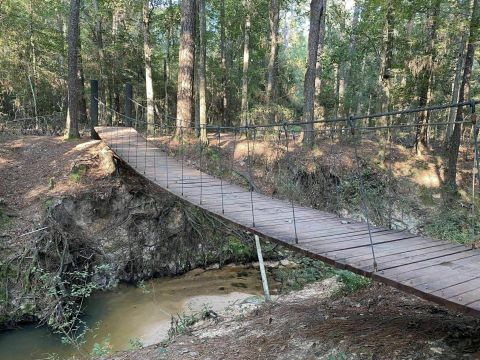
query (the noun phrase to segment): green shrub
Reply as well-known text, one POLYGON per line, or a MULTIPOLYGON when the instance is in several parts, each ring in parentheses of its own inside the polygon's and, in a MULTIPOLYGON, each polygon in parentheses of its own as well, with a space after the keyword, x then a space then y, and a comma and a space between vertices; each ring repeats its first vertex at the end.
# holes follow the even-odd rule
POLYGON ((298 267, 294 268, 282 268, 274 270, 274 276, 276 281, 280 282, 280 292, 287 292, 301 289, 306 285, 332 276, 334 272, 332 268, 324 264, 323 262, 307 258, 301 258, 298 262, 298 267))
POLYGON ((336 270, 337 279, 341 282, 342 286, 340 290, 344 293, 353 293, 367 287, 371 285, 371 280, 365 277, 358 275, 346 270, 336 270))

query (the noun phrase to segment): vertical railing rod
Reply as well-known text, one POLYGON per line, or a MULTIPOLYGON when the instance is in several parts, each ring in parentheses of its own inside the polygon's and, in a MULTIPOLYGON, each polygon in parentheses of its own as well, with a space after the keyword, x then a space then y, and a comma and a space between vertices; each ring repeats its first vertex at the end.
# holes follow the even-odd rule
POLYGON ((360 167, 359 160, 357 145, 355 137, 355 127, 354 123, 353 116, 349 116, 349 126, 350 126, 353 143, 354 152, 357 174, 359 181, 359 186, 361 202, 362 207, 367 224, 369 238, 372 256, 373 262, 374 271, 377 272, 377 265, 371 228, 366 200, 366 196, 360 167))
POLYGON ((480 183, 479 154, 478 140, 479 130, 479 125, 477 124, 475 104, 475 100, 471 100, 470 104, 471 112, 471 120, 473 128, 474 154, 474 160, 472 172, 472 235, 472 248, 475 248, 476 232, 476 182, 479 181, 480 183))
POLYGON ((224 208, 224 201, 223 182, 223 162, 221 159, 221 129, 219 125, 218 128, 218 142, 217 144, 219 153, 220 163, 220 170, 221 194, 222 214, 224 214, 225 213, 224 208))
MULTIPOLYGON (((255 217, 254 210, 253 195, 254 185, 252 171, 252 155, 250 151, 250 140, 249 131, 250 127, 248 124, 246 127, 247 154, 248 158, 248 166, 250 186, 249 185, 250 192, 252 223, 252 227, 255 227, 255 217)), ((254 134, 254 139, 256 135, 256 128, 253 128, 254 134)))
MULTIPOLYGON (((154 145, 152 148, 153 152, 153 158, 154 176, 154 181, 157 181, 156 166, 156 147, 154 142, 154 145)), ((154 141, 155 141, 156 137, 156 127, 154 123, 153 126, 153 137, 154 141)))
MULTIPOLYGON (((290 194, 290 200, 292 211, 293 222, 294 230, 294 235, 295 243, 298 244, 298 239, 296 222, 295 207, 294 201, 293 198, 293 194, 290 194)), ((283 126, 285 132, 286 142, 286 153, 287 161, 289 164, 291 160, 291 156, 289 154, 289 136, 287 126, 288 126, 286 122, 285 123, 284 121, 283 126)))
POLYGON ((169 172, 168 159, 169 155, 168 154, 170 146, 170 142, 171 140, 170 136, 167 132, 167 128, 165 125, 165 134, 167 137, 167 143, 165 153, 166 174, 166 187, 168 190, 169 186, 169 172))
POLYGON ((184 170, 185 150, 184 131, 183 124, 180 129, 181 133, 181 149, 182 153, 181 168, 181 194, 183 197, 184 193, 184 170))

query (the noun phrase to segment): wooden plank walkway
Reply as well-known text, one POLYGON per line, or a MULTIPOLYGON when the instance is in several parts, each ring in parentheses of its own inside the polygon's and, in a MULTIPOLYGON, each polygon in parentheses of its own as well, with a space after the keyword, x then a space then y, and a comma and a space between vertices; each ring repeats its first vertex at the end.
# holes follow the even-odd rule
POLYGON ((298 240, 296 245, 291 202, 269 197, 216 178, 191 167, 186 166, 149 143, 132 128, 112 127, 96 127, 97 133, 121 159, 139 174, 162 188, 196 206, 204 209, 238 226, 311 257, 321 260, 340 268, 347 269, 456 310, 480 316, 480 250, 465 246, 414 235, 410 233, 375 227, 371 229, 378 269, 374 270, 371 245, 367 225, 350 221, 329 213, 295 205, 295 215, 298 240))

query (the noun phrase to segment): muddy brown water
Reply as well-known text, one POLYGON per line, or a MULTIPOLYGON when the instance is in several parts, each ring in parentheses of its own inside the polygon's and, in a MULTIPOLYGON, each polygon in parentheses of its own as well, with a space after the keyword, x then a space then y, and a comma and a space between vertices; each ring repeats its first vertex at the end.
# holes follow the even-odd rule
MULTIPOLYGON (((168 337, 168 332, 172 315, 198 311, 206 306, 216 311, 226 310, 229 305, 262 294, 260 275, 258 270, 233 267, 208 271, 194 270, 180 277, 155 279, 146 282, 140 287, 121 285, 115 290, 96 293, 89 299, 84 318, 89 327, 95 329, 86 338, 86 342, 82 349, 82 353, 90 353, 95 343, 102 343, 107 340, 112 352, 130 349, 133 343, 148 345, 159 342, 168 337)), ((0 333, 0 360, 17 360, 50 359, 55 353, 61 360, 77 354, 71 346, 63 345, 60 337, 45 327, 29 325, 17 330, 0 333)), ((277 285, 269 278, 273 288, 277 285)))

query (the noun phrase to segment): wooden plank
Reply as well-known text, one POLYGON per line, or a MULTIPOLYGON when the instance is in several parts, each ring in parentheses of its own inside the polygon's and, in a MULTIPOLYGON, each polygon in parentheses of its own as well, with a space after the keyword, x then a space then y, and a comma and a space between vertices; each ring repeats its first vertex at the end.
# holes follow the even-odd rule
POLYGON ((295 205, 295 224, 293 220, 292 205, 288 200, 274 199, 205 173, 188 163, 170 156, 131 128, 97 127, 97 132, 118 156, 128 163, 134 171, 173 194, 228 221, 315 258, 319 258, 340 267, 349 269, 404 290, 455 308, 480 314, 480 251, 407 233, 376 227, 370 227, 376 257, 380 271, 374 272, 372 261, 372 249, 367 225, 342 218, 326 212, 295 205), (299 240, 299 245, 294 244, 295 227, 299 240), (252 201, 255 224, 253 228, 252 201))

